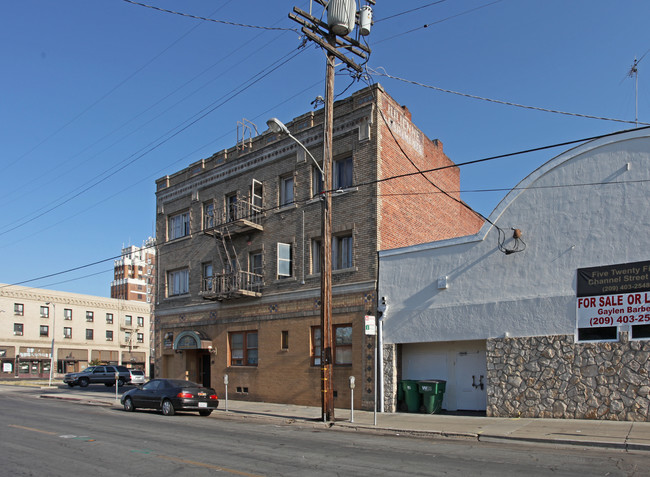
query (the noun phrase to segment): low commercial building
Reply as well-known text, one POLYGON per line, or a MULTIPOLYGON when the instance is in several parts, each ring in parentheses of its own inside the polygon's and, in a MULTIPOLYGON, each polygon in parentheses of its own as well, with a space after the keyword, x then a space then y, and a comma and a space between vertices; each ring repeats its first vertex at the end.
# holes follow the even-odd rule
POLYGON ((602 137, 560 154, 530 174, 505 197, 476 235, 380 252, 379 296, 384 298, 383 335, 383 403, 387 411, 397 410, 397 387, 402 380, 446 379, 443 409, 485 411, 488 416, 574 418, 650 421, 650 254, 647 247, 650 234, 650 132, 647 128, 602 137))
POLYGON ((148 370, 150 351, 149 343, 150 305, 145 303, 11 285, 0 284, 0 377, 49 377, 52 353, 54 349, 54 364, 53 375, 57 377, 64 373, 80 371, 90 363, 103 364, 121 364, 128 367, 148 370))

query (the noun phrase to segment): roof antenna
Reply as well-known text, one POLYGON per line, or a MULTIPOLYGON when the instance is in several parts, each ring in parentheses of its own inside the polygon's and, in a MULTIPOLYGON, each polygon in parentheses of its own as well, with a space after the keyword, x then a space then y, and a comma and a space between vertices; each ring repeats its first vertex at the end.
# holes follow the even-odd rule
POLYGON ((634 62, 627 74, 628 77, 634 77, 635 83, 635 127, 638 127, 638 65, 639 61, 635 57, 634 62))
POLYGON ((638 65, 648 53, 650 50, 649 48, 638 60, 635 58, 633 64, 627 74, 628 77, 634 77, 635 81, 635 126, 638 127, 638 65))

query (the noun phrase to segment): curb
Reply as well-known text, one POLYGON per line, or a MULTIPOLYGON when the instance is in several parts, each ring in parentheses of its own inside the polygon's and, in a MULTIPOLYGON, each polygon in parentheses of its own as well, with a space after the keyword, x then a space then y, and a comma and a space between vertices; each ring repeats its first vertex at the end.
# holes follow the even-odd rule
MULTIPOLYGON (((282 425, 296 425, 306 427, 315 427, 350 432, 361 432, 369 434, 399 436, 429 439, 448 439, 480 442, 509 443, 523 443, 558 446, 586 447, 621 450, 626 452, 633 451, 650 452, 650 444, 608 441, 583 441, 572 439, 553 439, 541 437, 522 437, 490 434, 457 432, 395 428, 377 427, 346 422, 336 423, 325 423, 316 419, 262 414, 221 409, 211 416, 234 421, 247 421, 270 422, 282 425)), ((94 399, 42 394, 38 398, 68 401, 88 405, 111 407, 121 409, 120 403, 94 399)))
POLYGON ((650 444, 645 444, 608 441, 585 441, 566 439, 553 439, 525 437, 518 437, 491 435, 483 434, 479 436, 479 441, 488 442, 525 442, 538 444, 555 445, 574 446, 589 447, 607 449, 614 449, 626 451, 635 451, 650 452, 650 444))
POLYGON ((370 427, 366 425, 342 424, 335 424, 332 426, 340 430, 364 432, 372 434, 405 436, 419 438, 466 440, 479 441, 479 435, 475 433, 449 432, 447 431, 427 431, 408 429, 387 428, 379 427, 370 427))
POLYGON ((82 404, 90 405, 103 406, 110 407, 117 406, 117 403, 111 403, 104 400, 97 400, 80 398, 76 398, 64 396, 40 395, 39 398, 47 399, 51 399, 75 402, 82 404))

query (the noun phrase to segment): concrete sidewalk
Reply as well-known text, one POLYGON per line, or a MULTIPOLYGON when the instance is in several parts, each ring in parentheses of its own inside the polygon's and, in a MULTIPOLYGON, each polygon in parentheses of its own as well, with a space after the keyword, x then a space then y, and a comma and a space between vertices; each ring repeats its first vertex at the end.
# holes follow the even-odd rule
MULTIPOLYGON (((297 424, 327 427, 350 431, 434 438, 446 438, 482 441, 504 441, 611 448, 629 451, 650 451, 650 422, 627 422, 584 420, 504 418, 496 418, 435 414, 431 415, 411 413, 377 413, 355 410, 352 417, 349 409, 335 409, 336 420, 332 423, 324 423, 321 419, 321 407, 314 407, 269 403, 228 400, 227 409, 225 400, 221 399, 219 408, 211 417, 231 419, 261 419, 282 424, 297 424)), ((101 393, 78 390, 65 390, 43 386, 40 398, 73 400, 81 403, 121 407, 114 397, 101 393)))

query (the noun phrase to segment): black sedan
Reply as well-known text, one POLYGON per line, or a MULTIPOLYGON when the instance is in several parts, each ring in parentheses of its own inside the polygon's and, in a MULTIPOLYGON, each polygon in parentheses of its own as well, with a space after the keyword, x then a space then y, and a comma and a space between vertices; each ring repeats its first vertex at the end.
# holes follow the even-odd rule
POLYGON ((130 390, 122 395, 121 401, 125 411, 133 411, 137 408, 144 408, 162 410, 163 415, 172 416, 177 411, 198 411, 201 416, 209 416, 213 410, 218 408, 218 398, 214 389, 204 387, 199 384, 190 381, 171 379, 153 379, 140 387, 130 390))

